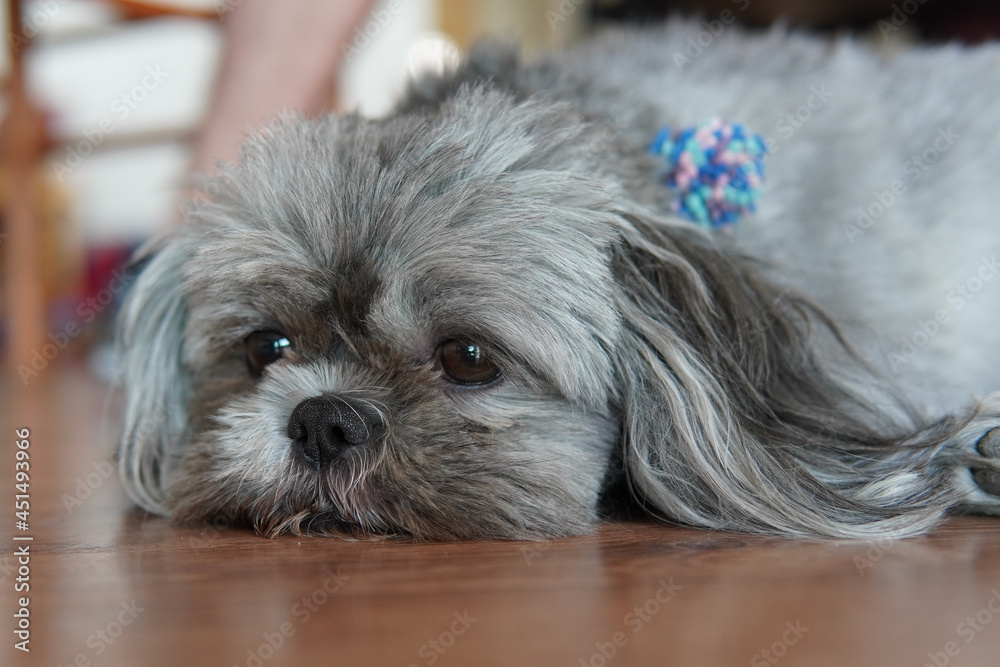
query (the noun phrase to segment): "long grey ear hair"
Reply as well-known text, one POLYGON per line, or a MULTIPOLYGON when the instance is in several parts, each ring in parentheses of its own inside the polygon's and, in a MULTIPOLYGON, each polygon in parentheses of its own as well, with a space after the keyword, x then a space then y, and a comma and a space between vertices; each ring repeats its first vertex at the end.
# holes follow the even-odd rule
POLYGON ((693 226, 641 214, 622 213, 619 245, 613 249, 612 265, 620 290, 618 299, 626 330, 616 359, 621 404, 624 473, 633 495, 648 510, 671 520, 702 527, 771 534, 865 538, 909 535, 930 529, 958 499, 952 479, 954 466, 982 464, 949 443, 975 414, 929 422, 886 389, 849 348, 831 321, 805 300, 769 284, 749 260, 731 256, 693 226))
POLYGON ((187 405, 190 383, 182 365, 182 347, 187 305, 182 292, 182 269, 188 255, 181 243, 154 242, 138 252, 137 263, 147 262, 127 295, 119 321, 119 349, 122 366, 120 379, 125 395, 124 430, 118 452, 120 478, 127 492, 136 503, 147 511, 164 515, 164 482, 186 435, 187 423, 187 405))

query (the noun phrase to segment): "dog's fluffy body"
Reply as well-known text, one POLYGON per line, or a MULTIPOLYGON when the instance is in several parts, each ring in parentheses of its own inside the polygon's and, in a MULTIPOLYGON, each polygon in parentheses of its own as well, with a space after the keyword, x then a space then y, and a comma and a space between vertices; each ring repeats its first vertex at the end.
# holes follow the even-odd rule
POLYGON ((625 492, 655 515, 697 526, 779 534, 860 537, 908 535, 931 528, 952 507, 991 511, 1000 501, 975 484, 996 480, 997 464, 976 449, 981 438, 1000 422, 1000 401, 972 402, 998 388, 996 233, 993 181, 1000 172, 999 48, 911 50, 887 59, 848 39, 830 43, 777 30, 754 38, 731 28, 693 61, 677 62, 696 26, 681 21, 654 32, 616 34, 580 50, 523 67, 504 49, 478 49, 456 73, 419 82, 392 116, 376 122, 353 117, 284 121, 248 141, 239 160, 208 186, 212 201, 192 206, 188 225, 159 247, 132 290, 123 319, 127 413, 120 458, 125 485, 141 507, 187 522, 220 517, 253 525, 263 533, 399 534, 431 539, 548 537, 584 532, 625 492), (707 234, 670 213, 671 191, 660 183, 663 166, 645 151, 659 127, 695 125, 714 116, 738 121, 770 138, 766 195, 758 211, 730 236, 707 234), (287 425, 295 406, 313 396, 347 397, 373 407, 387 431, 383 440, 351 448, 329 468, 315 470, 296 456, 287 425), (483 387, 456 387, 443 379, 434 350, 449 338, 476 342, 500 368, 503 380, 483 387), (260 329, 282 331, 293 344, 256 379, 245 364, 244 339, 260 329), (912 163, 930 149, 937 151, 932 165, 912 163), (886 205, 895 180, 907 186, 886 205))

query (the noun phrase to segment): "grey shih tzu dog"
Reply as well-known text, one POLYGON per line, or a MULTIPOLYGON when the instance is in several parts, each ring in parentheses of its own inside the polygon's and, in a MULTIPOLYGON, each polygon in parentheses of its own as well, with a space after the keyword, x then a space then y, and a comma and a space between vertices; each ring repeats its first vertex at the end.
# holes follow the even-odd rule
POLYGON ((750 36, 731 26, 719 33, 682 21, 656 30, 613 34, 572 52, 525 64, 503 47, 477 48, 457 71, 416 81, 392 115, 372 121, 355 116, 280 120, 247 141, 238 160, 207 184, 208 201, 190 205, 188 224, 151 248, 123 312, 125 428, 118 459, 126 489, 139 506, 184 524, 223 518, 264 534, 399 535, 420 539, 547 538, 591 532, 602 517, 630 508, 689 526, 791 536, 898 537, 929 530, 950 511, 996 512, 1000 505, 1000 387, 1000 287, 997 179, 1000 175, 1000 48, 917 49, 885 55, 850 39, 827 41, 778 31, 750 36), (740 125, 766 147, 763 194, 720 230, 684 216, 683 180, 651 146, 665 128, 703 128, 712 117, 740 125))

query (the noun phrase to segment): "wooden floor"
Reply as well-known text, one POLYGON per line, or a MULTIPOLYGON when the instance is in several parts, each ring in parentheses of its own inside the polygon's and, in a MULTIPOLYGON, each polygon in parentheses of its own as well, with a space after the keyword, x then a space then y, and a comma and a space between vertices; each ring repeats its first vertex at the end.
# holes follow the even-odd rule
POLYGON ((113 426, 102 424, 107 392, 78 369, 49 369, 27 389, 15 377, 0 388, 4 442, 0 474, 4 515, 0 521, 1 665, 244 666, 299 665, 516 665, 851 666, 1000 666, 1000 520, 957 518, 930 537, 889 543, 809 543, 696 531, 648 523, 604 526, 594 535, 545 543, 413 544, 399 541, 362 543, 315 539, 264 539, 247 532, 222 528, 179 529, 131 510, 107 464, 111 453, 113 426), (13 514, 15 429, 30 428, 30 530, 17 531, 13 514), (30 543, 30 655, 15 649, 18 565, 14 549, 30 543), (13 540, 14 535, 34 537, 31 542, 13 540))

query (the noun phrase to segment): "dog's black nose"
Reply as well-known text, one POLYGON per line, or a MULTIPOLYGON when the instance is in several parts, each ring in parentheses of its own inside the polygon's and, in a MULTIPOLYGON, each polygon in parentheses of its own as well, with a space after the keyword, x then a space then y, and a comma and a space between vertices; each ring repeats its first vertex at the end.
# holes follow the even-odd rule
POLYGON ((333 395, 324 395, 304 400, 293 410, 289 419, 287 434, 294 442, 298 454, 309 463, 320 469, 332 462, 348 447, 375 443, 385 433, 385 425, 378 411, 367 401, 333 395))

